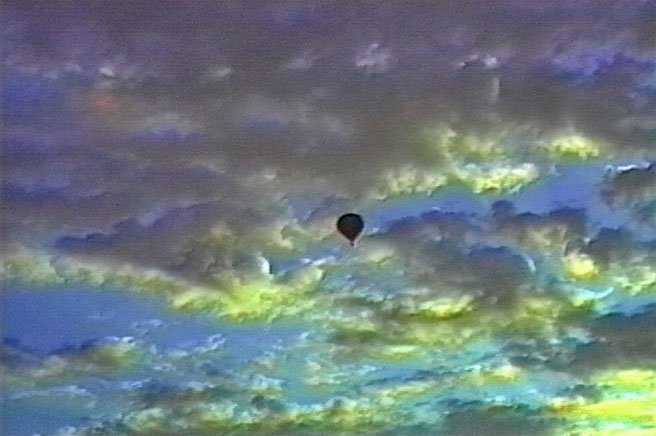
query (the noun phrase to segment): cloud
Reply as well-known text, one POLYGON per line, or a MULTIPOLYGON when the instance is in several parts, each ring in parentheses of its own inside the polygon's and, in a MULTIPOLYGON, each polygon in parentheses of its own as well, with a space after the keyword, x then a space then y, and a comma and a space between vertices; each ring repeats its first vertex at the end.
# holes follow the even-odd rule
POLYGON ((130 337, 108 337, 100 340, 90 341, 79 346, 66 347, 52 352, 47 355, 43 355, 22 349, 19 342, 13 344, 5 341, 2 347, 3 366, 7 368, 8 376, 12 383, 21 385, 28 384, 32 387, 47 387, 57 383, 85 375, 99 375, 104 376, 138 364, 147 356, 148 351, 143 349, 143 344, 130 337))
POLYGON ((553 434, 555 422, 531 416, 531 411, 520 408, 500 407, 492 407, 488 409, 472 410, 466 410, 449 414, 445 421, 444 434, 448 436, 482 434, 493 436, 498 435, 542 435, 553 434))
MULTIPOLYGON (((131 376, 135 365, 170 382, 129 380, 111 396, 135 407, 100 423, 95 432, 305 434, 310 427, 326 434, 356 432, 373 425, 379 433, 548 434, 557 424, 521 404, 526 400, 543 406, 562 385, 603 382, 589 370, 648 368, 654 363, 652 306, 636 316, 609 312, 642 305, 656 287, 654 242, 642 242, 653 217, 654 165, 615 167, 600 180, 598 195, 607 205, 642 219, 643 224, 593 230, 589 215, 604 207, 591 199, 590 208, 562 207, 546 212, 524 212, 524 195, 545 195, 546 202, 562 192, 549 183, 554 167, 653 160, 656 56, 656 4, 652 0, 530 1, 338 2, 128 1, 39 4, 14 0, 7 2, 3 54, 2 231, 8 242, 0 273, 5 286, 92 286, 152 293, 176 310, 208 315, 230 323, 255 323, 260 337, 265 322, 306 322, 309 330, 294 348, 279 348, 230 372, 223 365, 223 341, 219 338, 197 347, 165 351, 150 347, 117 339, 65 350, 44 360, 13 343, 0 348, 3 367, 18 385, 58 383, 67 376, 131 376), (335 218, 348 210, 364 214, 368 226, 356 250, 336 243, 335 218), (419 198, 428 212, 393 220, 385 218, 419 198), (455 212, 462 191, 475 198, 482 213, 455 212), (391 367, 418 373, 415 379, 387 375, 391 367), (513 399, 504 406, 489 404, 505 394, 513 399), (307 395, 318 400, 297 405, 293 397, 307 395)), ((604 410, 604 398, 595 406, 566 409, 588 414, 604 410)))
MULTIPOLYGON (((629 126, 646 127, 654 107, 635 104, 637 96, 648 96, 655 49, 650 25, 656 18, 653 2, 642 2, 630 8, 620 1, 537 4, 508 0, 489 6, 476 2, 380 5, 370 1, 345 5, 329 2, 294 5, 284 2, 266 5, 201 2, 185 8, 175 4, 90 3, 77 9, 61 3, 42 8, 16 1, 8 6, 9 51, 4 59, 10 85, 4 92, 11 115, 7 121, 6 172, 3 182, 3 227, 13 242, 92 262, 157 269, 164 276, 203 286, 228 277, 248 286, 277 279, 266 271, 276 255, 297 255, 322 240, 335 214, 394 197, 430 194, 457 185, 481 195, 511 194, 547 176, 545 169, 554 163, 651 151, 642 134, 629 126), (293 201, 304 196, 323 206, 298 214, 293 201)), ((566 208, 544 214, 520 213, 499 202, 492 210, 493 230, 485 218, 437 212, 393 224, 388 231, 365 237, 372 245, 370 262, 402 262, 405 280, 440 292, 505 300, 529 286, 536 268, 522 251, 579 249, 597 262, 612 257, 600 242, 581 243, 588 230, 584 211, 566 208)), ((650 196, 650 169, 614 171, 604 183, 605 198, 640 198, 650 196)))
POLYGON ((487 233, 479 222, 465 214, 434 210, 417 217, 408 217, 392 221, 387 230, 369 237, 375 245, 378 241, 392 249, 398 262, 403 265, 404 275, 416 285, 427 287, 436 295, 468 295, 504 305, 513 300, 515 293, 530 287, 533 274, 531 266, 525 257, 508 247, 488 245, 487 233))
POLYGON ((20 341, 10 338, 4 337, 0 346, 0 364, 3 371, 9 371, 36 365, 40 362, 39 356, 37 356, 35 351, 27 348, 21 345, 20 341))
POLYGON ((528 249, 565 251, 572 242, 574 246, 587 234, 587 218, 585 209, 566 207, 559 208, 544 214, 537 214, 530 212, 516 213, 514 204, 508 200, 500 200, 492 204, 492 211, 491 218, 500 234, 508 237, 517 244, 528 249))
POLYGON ((652 307, 647 307, 644 312, 633 315, 627 315, 619 313, 613 313, 589 322, 587 326, 590 332, 591 341, 587 344, 578 344, 570 365, 570 370, 580 372, 587 372, 593 369, 609 369, 652 368, 656 357, 656 349, 649 339, 656 326, 656 313, 652 307))
POLYGON ((637 242, 632 234, 625 229, 620 228, 616 229, 606 228, 601 228, 595 237, 589 240, 582 249, 583 252, 593 257, 596 261, 607 267, 610 263, 621 263, 631 258, 636 250, 639 249, 637 242))
MULTIPOLYGON (((622 2, 534 5, 508 0, 491 7, 474 2, 395 5, 316 3, 300 6, 281 2, 264 6, 201 2, 192 7, 118 2, 108 5, 93 3, 77 8, 59 4, 42 8, 11 1, 8 8, 7 86, 3 94, 8 106, 7 131, 11 144, 3 190, 8 192, 7 231, 15 240, 45 247, 62 238, 83 238, 90 234, 111 235, 117 245, 116 225, 161 211, 217 204, 217 223, 227 211, 252 208, 276 219, 286 219, 290 212, 280 199, 291 193, 351 198, 356 205, 374 198, 431 193, 449 184, 463 184, 478 193, 513 192, 543 176, 543 158, 596 157, 599 143, 612 154, 646 145, 639 134, 614 121, 650 115, 650 106, 629 109, 626 96, 644 93, 654 50, 649 30, 656 13, 650 1, 623 10, 625 20, 612 13, 622 2), (457 136, 443 143, 420 133, 444 125, 457 136), (604 25, 589 25, 591 16, 604 25)), ((160 234, 163 244, 180 244, 191 229, 182 225, 160 234)), ((135 227, 128 233, 144 240, 155 236, 135 236, 149 227, 135 227)))
POLYGON ((478 235, 479 237, 482 235, 483 229, 474 216, 461 212, 452 212, 435 209, 431 211, 423 213, 418 217, 406 217, 391 222, 388 227, 386 232, 387 236, 399 238, 404 238, 408 237, 416 240, 426 238, 442 238, 451 240, 464 241, 478 235))
POLYGON ((165 211, 160 214, 144 215, 141 220, 131 218, 115 224, 109 233, 92 233, 80 237, 66 236, 56 240, 55 248, 62 253, 73 254, 86 258, 113 257, 117 260, 128 262, 141 267, 159 267, 166 270, 180 254, 181 249, 202 235, 207 234, 221 217, 224 222, 238 228, 245 225, 248 220, 258 220, 257 215, 245 213, 245 215, 228 217, 222 211, 221 204, 206 203, 165 211))
POLYGON ((654 189, 656 186, 656 171, 652 162, 639 165, 631 165, 617 168, 610 167, 602 184, 600 193, 604 201, 611 207, 623 207, 630 206, 653 195, 654 189))

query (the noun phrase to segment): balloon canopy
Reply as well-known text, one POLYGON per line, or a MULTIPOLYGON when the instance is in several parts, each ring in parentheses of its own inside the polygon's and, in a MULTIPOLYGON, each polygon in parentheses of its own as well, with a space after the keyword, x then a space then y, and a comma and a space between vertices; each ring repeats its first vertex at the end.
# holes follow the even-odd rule
POLYGON ((336 225, 338 230, 343 236, 349 240, 351 246, 354 246, 354 241, 359 235, 362 231, 364 227, 364 222, 361 216, 357 214, 352 213, 348 213, 341 216, 337 221, 336 225))

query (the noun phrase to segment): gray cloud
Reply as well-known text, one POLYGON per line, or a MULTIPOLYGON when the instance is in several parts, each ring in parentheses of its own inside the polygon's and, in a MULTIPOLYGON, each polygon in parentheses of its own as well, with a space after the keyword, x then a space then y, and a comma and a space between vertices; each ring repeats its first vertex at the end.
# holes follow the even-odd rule
MULTIPOLYGON (((184 244, 228 215, 242 217, 251 213, 272 217, 289 217, 284 194, 303 193, 361 200, 387 172, 407 164, 423 169, 440 170, 445 156, 430 149, 417 133, 426 126, 449 125, 459 132, 485 134, 527 125, 531 141, 569 129, 609 143, 611 150, 621 153, 633 146, 650 153, 644 122, 637 131, 631 121, 651 116, 656 108, 638 102, 648 91, 656 48, 651 25, 656 22, 656 5, 652 2, 557 2, 546 5, 507 0, 490 5, 472 1, 420 3, 337 2, 275 3, 198 1, 190 5, 154 2, 89 2, 75 6, 65 3, 9 2, 3 37, 9 47, 3 58, 6 72, 7 140, 4 149, 5 230, 18 242, 46 245, 67 236, 79 252, 90 253, 100 242, 113 244, 115 256, 128 256, 133 251, 154 259, 145 263, 165 264, 153 246, 184 244), (159 233, 146 226, 133 224, 131 231, 121 224, 185 208, 201 208, 216 203, 216 214, 159 233)), ((439 230, 457 240, 447 222, 439 230)))
POLYGON ((475 410, 466 410, 449 414, 445 423, 444 434, 451 436, 462 436, 478 434, 491 436, 512 434, 520 436, 541 435, 552 434, 556 425, 554 421, 543 418, 538 418, 531 410, 518 407, 514 408, 502 406, 494 408, 475 410))
POLYGON ((466 294, 481 298, 490 303, 509 304, 518 291, 530 288, 533 275, 531 268, 525 257, 508 247, 489 245, 488 232, 472 218, 462 213, 456 213, 434 210, 417 217, 407 217, 392 222, 386 232, 375 235, 370 238, 374 244, 379 241, 392 247, 408 275, 418 285, 427 287, 439 294, 466 294))
POLYGON ((540 235, 542 239, 547 238, 549 243, 558 245, 563 244, 561 248, 566 249, 580 245, 588 232, 588 221, 585 209, 580 208, 562 207, 544 214, 537 214, 530 212, 517 213, 512 202, 504 200, 493 203, 492 208, 491 220, 496 230, 499 234, 507 237, 515 243, 527 248, 535 248, 536 244, 545 244, 536 235, 540 235))
POLYGON ((651 339, 656 328, 656 314, 653 307, 647 307, 644 312, 634 315, 612 314, 590 321, 588 326, 593 340, 590 344, 582 344, 577 347, 572 360, 568 367, 570 371, 588 372, 593 368, 598 369, 621 368, 625 369, 636 368, 652 368, 656 359, 656 348, 651 339))
POLYGON ((656 187, 656 170, 652 162, 640 165, 630 165, 626 167, 614 168, 609 168, 602 185, 600 194, 605 203, 612 207, 625 207, 634 205, 644 200, 653 194, 656 187))
POLYGON ((640 250, 639 244, 636 244, 634 237, 631 233, 624 229, 619 229, 601 228, 595 237, 589 240, 582 249, 583 252, 593 257, 598 262, 606 266, 613 262, 624 262, 632 258, 635 253, 640 250))

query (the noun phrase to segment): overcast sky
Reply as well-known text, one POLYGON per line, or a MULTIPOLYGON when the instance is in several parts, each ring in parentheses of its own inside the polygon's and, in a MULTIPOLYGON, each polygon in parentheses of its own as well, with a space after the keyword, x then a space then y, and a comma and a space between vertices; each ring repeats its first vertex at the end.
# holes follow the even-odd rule
MULTIPOLYGON (((451 178, 454 162, 440 147, 444 133, 425 140, 424 130, 435 129, 501 143, 502 152, 486 160, 544 165, 544 157, 535 152, 537 143, 572 133, 603 144, 609 154, 648 155, 655 133, 653 96, 656 91, 654 5, 651 1, 552 2, 545 6, 523 1, 475 2, 267 2, 87 2, 60 3, 8 2, 5 11, 4 89, 6 134, 4 186, 9 236, 20 243, 51 247, 65 236, 88 238, 75 246, 79 250, 105 250, 105 242, 122 255, 133 252, 136 239, 155 238, 142 244, 169 248, 205 234, 220 222, 236 233, 290 219, 290 200, 301 194, 321 205, 324 197, 343 198, 342 209, 368 202, 390 174, 429 173, 451 178)), ((467 163, 468 157, 455 156, 455 164, 467 163)))
MULTIPOLYGON (((465 373, 480 353, 465 347, 485 343, 506 359, 489 363, 490 372, 510 365, 526 377, 509 403, 512 408, 527 404, 546 415, 551 403, 532 404, 530 385, 552 400, 578 384, 595 385, 606 369, 640 369, 656 363, 656 350, 635 338, 643 328, 654 329, 650 311, 634 324, 620 318, 648 306, 655 284, 656 170, 652 165, 656 135, 656 4, 653 0, 499 1, 141 1, 5 2, 2 8, 2 228, 5 245, 2 280, 13 285, 116 287, 158 295, 171 307, 235 322, 313 321, 311 339, 281 354, 291 361, 311 351, 332 365, 407 358, 418 369, 440 373, 446 366, 465 373), (364 215, 365 233, 355 251, 334 232, 337 216, 354 211, 364 215), (446 363, 428 354, 456 346, 470 353, 446 363), (551 385, 538 381, 554 371, 563 376, 551 385), (638 360, 636 340, 650 349, 638 360), (449 331, 453 341, 429 339, 449 331), (568 350, 556 350, 555 340, 570 344, 568 350), (383 333, 366 335, 355 324, 383 333), (581 349, 588 339, 598 347, 581 349)), ((438 424, 454 434, 483 434, 476 428, 490 419, 486 406, 469 409, 441 405, 458 416, 438 424)), ((552 431, 553 421, 533 421, 521 413, 500 420, 499 428, 524 428, 528 435, 552 431)), ((367 383, 339 366, 360 402, 384 415, 376 395, 359 390, 367 383)), ((575 429, 593 411, 561 412, 575 429)), ((453 393, 455 399, 486 402, 497 394, 453 393)), ((288 379, 300 384, 291 367, 282 364, 288 379)), ((423 422, 419 412, 402 425, 423 422)), ((68 370, 85 372, 76 360, 68 370)), ((156 403, 165 416, 171 404, 156 403)), ((632 419, 613 415, 623 426, 632 419)))

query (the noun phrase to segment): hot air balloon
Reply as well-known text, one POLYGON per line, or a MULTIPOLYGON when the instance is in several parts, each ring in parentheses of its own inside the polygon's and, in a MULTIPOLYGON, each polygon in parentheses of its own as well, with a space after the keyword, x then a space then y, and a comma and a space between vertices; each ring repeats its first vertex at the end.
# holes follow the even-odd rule
POLYGON ((352 213, 348 213, 341 216, 337 221, 336 225, 339 232, 345 237, 349 240, 351 246, 355 246, 355 240, 362 231, 364 227, 364 222, 361 216, 357 214, 352 213))

